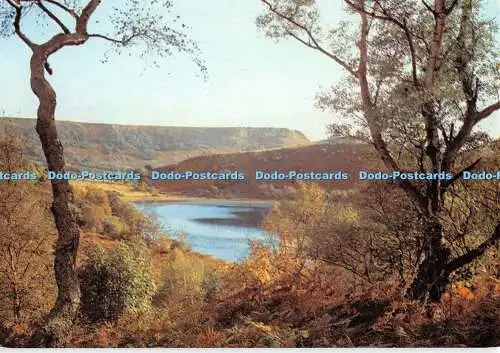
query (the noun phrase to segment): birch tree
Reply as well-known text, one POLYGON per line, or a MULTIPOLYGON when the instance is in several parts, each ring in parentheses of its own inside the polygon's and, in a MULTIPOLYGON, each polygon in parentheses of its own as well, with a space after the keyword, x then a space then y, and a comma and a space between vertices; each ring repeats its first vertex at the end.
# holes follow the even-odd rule
MULTIPOLYGON (((65 170, 65 162, 63 148, 59 138, 55 122, 57 99, 56 93, 47 76, 58 73, 50 64, 50 58, 55 54, 69 47, 82 46, 92 40, 98 40, 108 42, 113 50, 118 51, 133 47, 138 56, 162 58, 177 52, 189 55, 204 74, 206 70, 199 56, 198 46, 185 33, 186 25, 182 24, 179 18, 170 14, 173 3, 169 0, 153 0, 142 2, 134 0, 125 0, 115 4, 112 9, 106 8, 109 13, 108 22, 96 21, 91 22, 100 8, 105 8, 105 0, 0 0, 0 34, 4 36, 16 36, 21 44, 29 48, 31 55, 28 65, 31 89, 39 100, 36 129, 40 139, 49 170, 62 174, 65 170), (49 29, 56 29, 45 39, 37 40, 42 36, 29 34, 28 28, 32 28, 36 25, 43 25, 49 29), (110 33, 106 32, 111 27, 110 33)), ((31 344, 37 346, 60 346, 67 339, 76 316, 80 301, 80 291, 75 264, 80 234, 75 215, 74 198, 70 183, 65 180, 52 180, 53 203, 51 207, 58 233, 55 251, 55 261, 54 266, 58 292, 56 303, 34 336, 31 344)), ((79 79, 77 75, 67 79, 79 79)))
POLYGON ((445 200, 466 171, 473 170, 480 160, 469 160, 470 152, 488 143, 487 135, 477 131, 478 124, 489 118, 500 108, 499 93, 499 61, 497 44, 494 37, 497 31, 493 21, 485 16, 479 0, 343 0, 347 20, 334 27, 324 23, 320 7, 313 1, 279 0, 261 0, 265 12, 257 19, 258 26, 270 37, 277 40, 290 39, 323 56, 342 69, 345 74, 340 84, 318 95, 317 103, 321 108, 333 110, 339 119, 330 125, 330 133, 362 139, 373 146, 389 171, 450 172, 455 176, 448 180, 396 180, 398 186, 404 190, 417 207, 424 224, 421 234, 422 252, 417 272, 406 296, 413 299, 438 301, 449 283, 451 274, 458 269, 478 259, 490 248, 499 243, 500 225, 498 215, 497 220, 477 246, 453 257, 447 242, 447 235, 443 226, 445 200))

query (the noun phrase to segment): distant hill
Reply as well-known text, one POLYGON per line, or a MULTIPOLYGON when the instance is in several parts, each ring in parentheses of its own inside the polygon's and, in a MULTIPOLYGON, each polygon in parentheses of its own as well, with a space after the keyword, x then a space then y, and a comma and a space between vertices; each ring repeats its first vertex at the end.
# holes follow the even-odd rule
MULTIPOLYGON (((195 156, 239 152, 264 150, 296 146, 307 145, 311 143, 304 134, 298 131, 281 128, 264 128, 230 127, 226 128, 196 127, 136 126, 57 121, 58 131, 65 149, 65 155, 68 167, 78 169, 85 168, 118 169, 140 168, 147 164, 154 166, 163 166, 177 163, 181 161, 195 156)), ((45 162, 39 140, 35 130, 36 121, 32 119, 0 118, 0 129, 9 126, 22 135, 26 143, 25 150, 28 157, 40 162, 45 162)))
POLYGON ((290 148, 268 151, 218 155, 192 158, 175 165, 159 169, 164 172, 179 171, 193 171, 198 172, 211 171, 216 172, 237 171, 242 172, 247 176, 245 181, 199 181, 195 180, 183 181, 155 181, 154 186, 163 192, 181 194, 186 196, 201 197, 279 199, 294 197, 294 181, 255 181, 255 171, 302 171, 307 172, 344 171, 351 175, 352 179, 345 181, 322 181, 318 182, 328 191, 356 189, 360 184, 357 179, 357 175, 360 169, 373 170, 384 170, 382 164, 372 148, 365 144, 347 142, 343 143, 339 142, 332 144, 317 144, 296 148, 290 148))

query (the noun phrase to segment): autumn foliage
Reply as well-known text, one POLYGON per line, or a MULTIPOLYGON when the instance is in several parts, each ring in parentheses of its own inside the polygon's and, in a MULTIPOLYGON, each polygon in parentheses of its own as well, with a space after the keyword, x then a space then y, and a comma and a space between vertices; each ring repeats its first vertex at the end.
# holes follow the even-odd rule
MULTIPOLYGON (((108 193, 97 187, 75 185, 75 195, 83 231, 81 248, 77 261, 82 294, 78 317, 68 345, 74 347, 340 347, 373 346, 381 347, 490 346, 498 345, 499 329, 498 321, 500 288, 497 253, 492 251, 471 266, 455 274, 453 282, 438 304, 406 300, 403 294, 416 270, 415 261, 419 250, 418 235, 420 224, 400 191, 389 184, 375 184, 355 193, 327 191, 316 183, 294 183, 296 198, 275 204, 262 223, 269 237, 265 242, 252 242, 248 259, 235 263, 228 263, 192 251, 182 240, 157 231, 153 222, 115 193, 108 193), (116 228, 110 228, 109 220, 116 223, 116 228)), ((22 188, 10 188, 5 183, 0 191, 5 199, 18 196, 22 201, 16 213, 1 205, 2 222, 10 221, 1 233, 2 271, 0 308, 3 345, 22 346, 28 342, 36 320, 48 311, 55 298, 55 282, 49 266, 53 255, 48 236, 54 232, 53 225, 46 222, 49 195, 43 182, 36 188, 29 184, 22 188), (12 262, 22 269, 29 263, 24 277, 16 277, 9 264, 10 250, 20 255, 12 262), (8 224, 24 224, 44 232, 35 232, 8 224)), ((490 229, 492 221, 490 210, 497 203, 487 202, 495 192, 493 183, 458 184, 449 215, 459 225, 474 224, 474 230, 449 239, 456 242, 457 255, 461 250, 458 245, 473 244, 477 233, 490 229), (475 207, 474 213, 466 212, 471 204, 475 207)), ((484 160, 485 166, 495 168, 496 152, 484 160)))

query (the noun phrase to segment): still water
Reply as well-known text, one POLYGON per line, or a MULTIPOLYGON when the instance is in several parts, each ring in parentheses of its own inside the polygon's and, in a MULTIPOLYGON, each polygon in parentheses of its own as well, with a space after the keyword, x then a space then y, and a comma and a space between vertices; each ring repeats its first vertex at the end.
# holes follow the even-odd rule
POLYGON ((244 259, 248 256, 250 239, 265 241, 265 234, 260 225, 263 218, 272 205, 265 204, 235 203, 225 203, 221 202, 211 203, 176 202, 166 203, 134 203, 137 207, 147 214, 155 214, 164 224, 164 230, 173 233, 174 237, 181 232, 184 236, 185 243, 190 244, 193 250, 202 253, 208 254, 227 261, 236 261, 244 259))

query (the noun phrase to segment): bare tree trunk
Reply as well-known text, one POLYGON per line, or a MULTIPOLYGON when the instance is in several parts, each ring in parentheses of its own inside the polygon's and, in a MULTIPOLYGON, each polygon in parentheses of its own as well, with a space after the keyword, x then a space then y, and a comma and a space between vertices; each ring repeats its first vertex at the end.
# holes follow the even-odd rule
MULTIPOLYGON (((78 248, 80 233, 72 206, 74 196, 68 180, 52 180, 53 203, 51 207, 58 233, 58 238, 56 243, 54 267, 58 293, 55 305, 37 329, 30 342, 30 346, 36 346, 55 347, 63 345, 69 336, 76 317, 80 301, 80 290, 75 261, 78 248)), ((44 52, 34 52, 31 61, 31 88, 39 100, 36 130, 40 139, 49 170, 57 172, 64 172, 65 164, 62 145, 58 137, 54 117, 56 105, 56 93, 45 77, 44 68, 47 56, 44 52)))
POLYGON ((12 283, 13 292, 12 290, 13 298, 13 313, 15 321, 18 322, 21 320, 21 300, 20 300, 18 287, 16 282, 12 283))
POLYGON ((409 299, 425 301, 429 300, 435 302, 439 301, 449 283, 449 273, 447 270, 447 266, 450 253, 448 249, 442 244, 443 234, 443 227, 438 218, 430 218, 426 226, 424 236, 425 242, 423 252, 424 258, 419 267, 416 276, 408 290, 407 295, 409 299))
POLYGON ((11 272, 12 279, 11 277, 11 282, 13 301, 13 308, 12 306, 14 318, 16 321, 20 321, 21 315, 21 303, 19 293, 18 282, 18 278, 17 267, 16 267, 14 251, 10 244, 8 247, 9 259, 10 259, 9 263, 11 272))

